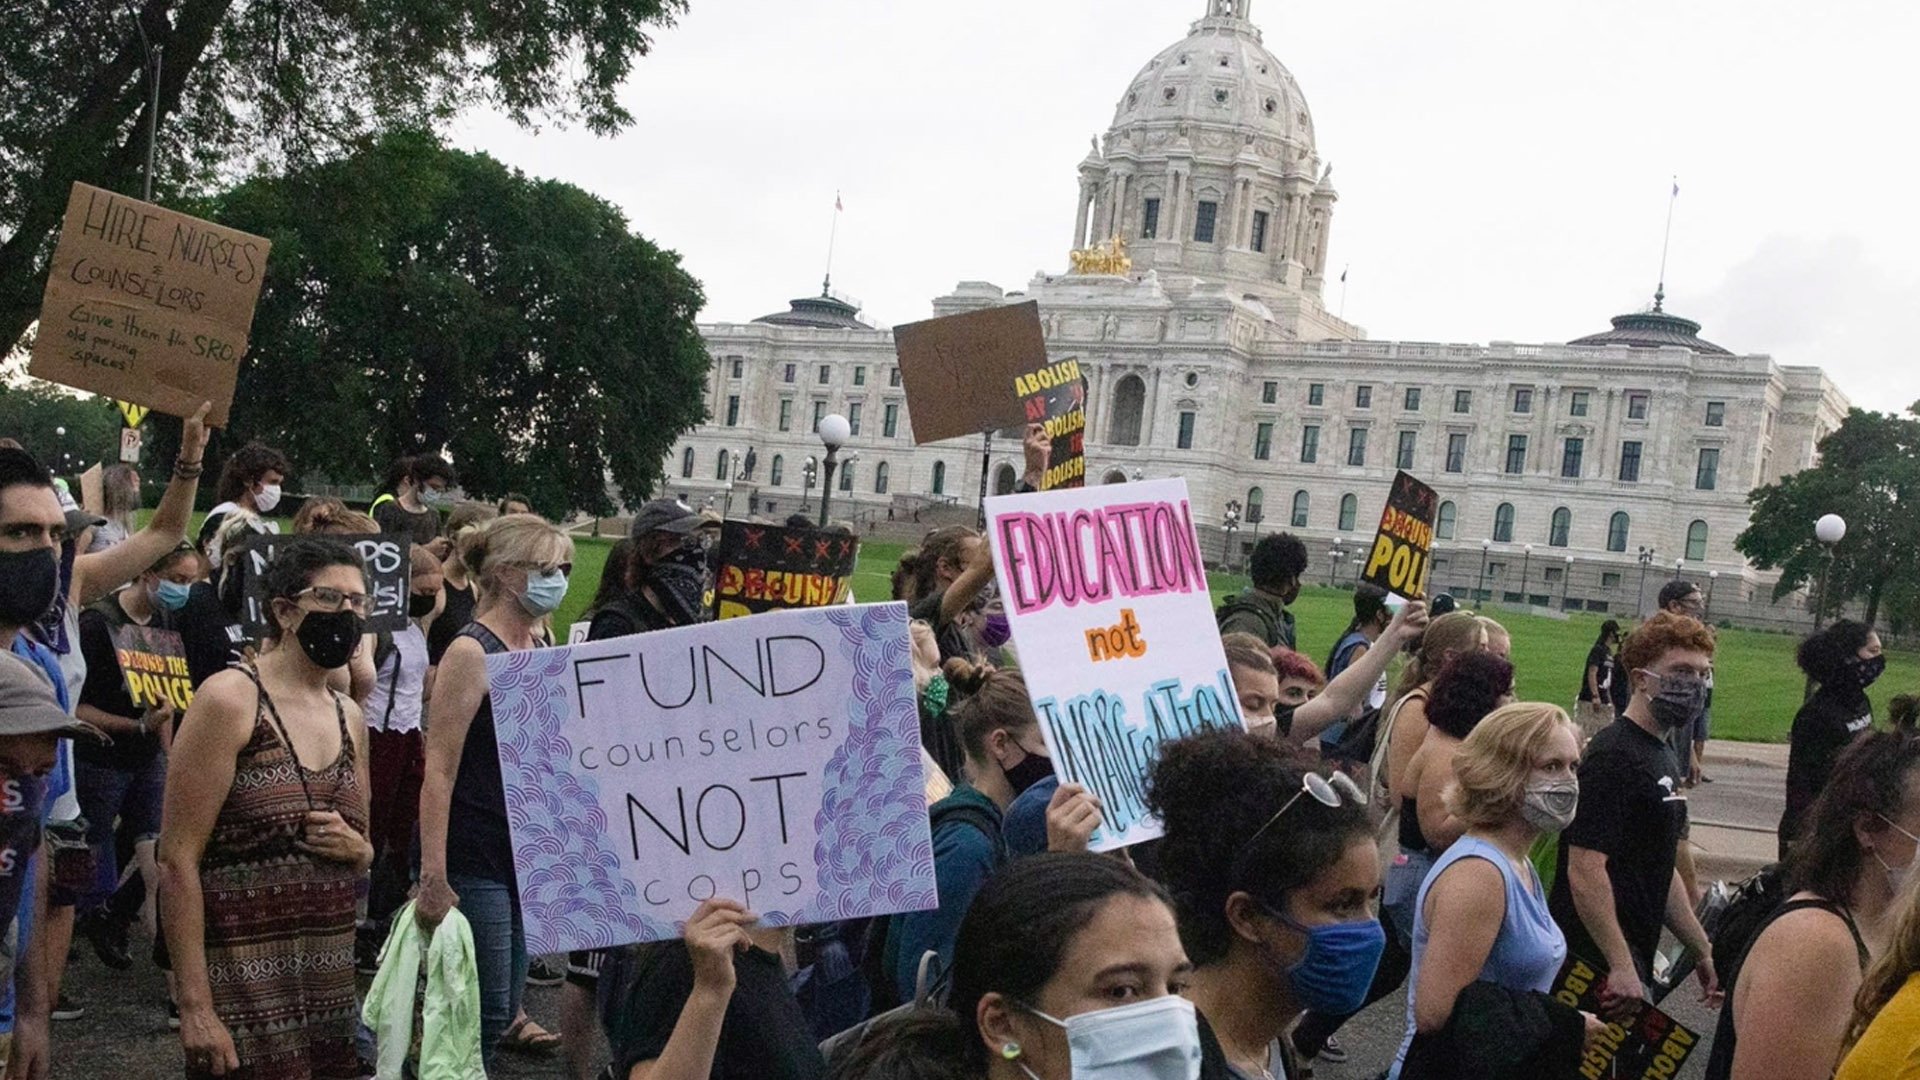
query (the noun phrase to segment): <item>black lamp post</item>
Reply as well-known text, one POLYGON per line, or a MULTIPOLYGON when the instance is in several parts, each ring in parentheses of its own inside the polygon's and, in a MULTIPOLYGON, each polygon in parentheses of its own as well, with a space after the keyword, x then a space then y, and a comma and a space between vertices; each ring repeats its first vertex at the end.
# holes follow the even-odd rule
POLYGON ((838 466, 838 452, 850 436, 850 423, 845 417, 837 413, 830 413, 823 417, 817 427, 816 433, 820 438, 826 451, 823 464, 822 479, 822 495, 818 523, 822 527, 827 526, 834 474, 838 466))
POLYGON ((1229 500, 1224 511, 1222 529, 1222 570, 1230 568, 1231 539, 1233 533, 1239 528, 1242 505, 1236 500, 1229 500))
POLYGON ((1484 602, 1489 596, 1487 590, 1490 550, 1492 542, 1490 539, 1484 539, 1482 545, 1483 554, 1479 585, 1476 591, 1476 602, 1484 602))

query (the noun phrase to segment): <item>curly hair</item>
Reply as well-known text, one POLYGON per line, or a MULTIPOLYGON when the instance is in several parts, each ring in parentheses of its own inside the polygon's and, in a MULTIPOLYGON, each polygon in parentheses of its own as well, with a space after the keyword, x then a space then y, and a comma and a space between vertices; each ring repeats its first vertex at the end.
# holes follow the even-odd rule
POLYGON ((1268 592, 1279 592, 1296 583, 1309 567, 1309 557, 1304 543, 1289 533, 1274 533, 1262 538, 1255 544, 1248 561, 1248 574, 1254 586, 1268 592))
POLYGON ((1667 653, 1675 651, 1695 651, 1711 656, 1715 649, 1715 634, 1709 627, 1691 617, 1663 611, 1654 615, 1628 636, 1620 651, 1621 662, 1627 673, 1648 669, 1667 653))
POLYGON ((1803 640, 1796 651, 1796 663, 1807 676, 1823 686, 1836 682, 1844 682, 1844 675, 1874 632, 1871 627, 1853 620, 1840 619, 1803 640))
POLYGON ((1464 739, 1452 762, 1453 780, 1442 795, 1448 810, 1471 828, 1496 828, 1517 817, 1539 753, 1548 738, 1558 729, 1576 730, 1566 712, 1553 704, 1517 703, 1498 708, 1480 721, 1464 739))
POLYGON ((279 450, 256 441, 246 444, 229 457, 223 465, 216 487, 216 498, 221 502, 235 502, 268 472, 277 472, 285 476, 290 474, 291 466, 284 454, 279 450))
MULTIPOLYGON (((266 596, 270 599, 291 599, 310 586, 314 578, 322 571, 333 566, 349 566, 360 572, 364 578, 366 570, 364 561, 352 544, 336 537, 310 534, 293 537, 275 546, 273 558, 265 571, 263 582, 266 596)), ((276 618, 268 618, 266 636, 277 641, 283 630, 276 618)))
POLYGON ((1432 726, 1457 739, 1466 739, 1477 724, 1499 707, 1500 699, 1512 693, 1514 677, 1513 664, 1491 652, 1472 652, 1459 655, 1447 662, 1436 677, 1426 707, 1426 716, 1432 726))
POLYGON ((899 564, 907 573, 911 590, 910 595, 916 601, 931 596, 941 588, 937 575, 942 562, 957 566, 962 562, 963 544, 981 534, 969 527, 956 525, 937 529, 927 534, 917 550, 903 555, 899 564))
POLYGON ((1310 797, 1292 803, 1286 828, 1263 828, 1301 790, 1308 763, 1295 748, 1236 729, 1214 729, 1164 744, 1147 780, 1146 807, 1162 821, 1165 832, 1158 849, 1159 875, 1172 897, 1183 943, 1196 966, 1216 963, 1226 958, 1233 936, 1226 914, 1227 899, 1235 892, 1247 892, 1277 906, 1287 893, 1310 883, 1341 860, 1354 843, 1373 843, 1368 807, 1348 799, 1331 808, 1310 797))

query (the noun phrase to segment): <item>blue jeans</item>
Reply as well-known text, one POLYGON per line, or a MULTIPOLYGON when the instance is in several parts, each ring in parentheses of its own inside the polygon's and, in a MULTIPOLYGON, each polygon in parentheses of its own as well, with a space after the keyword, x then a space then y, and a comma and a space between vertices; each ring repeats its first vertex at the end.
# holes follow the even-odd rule
POLYGON ((151 839, 158 835, 167 764, 166 755, 156 753, 150 762, 135 771, 75 759, 76 798, 87 825, 87 840, 94 854, 95 874, 92 888, 79 902, 80 911, 92 910, 107 902, 119 885, 120 871, 115 837, 120 826, 136 841, 151 839))
POLYGON ((529 965, 517 892, 510 883, 458 874, 448 874, 448 884, 459 898, 458 908, 469 923, 474 941, 479 987, 483 1065, 491 1072, 498 1043, 518 1013, 529 965))

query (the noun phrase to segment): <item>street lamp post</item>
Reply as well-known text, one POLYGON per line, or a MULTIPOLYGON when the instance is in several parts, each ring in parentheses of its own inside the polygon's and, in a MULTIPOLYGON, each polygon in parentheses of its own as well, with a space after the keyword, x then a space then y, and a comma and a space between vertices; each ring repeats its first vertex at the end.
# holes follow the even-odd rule
POLYGON ((1638 549, 1638 558, 1641 568, 1641 572, 1636 601, 1636 609, 1638 614, 1645 616, 1645 586, 1647 574, 1655 555, 1655 549, 1643 546, 1638 549))
POLYGON ((731 504, 735 483, 733 479, 729 478, 725 483, 723 488, 725 495, 722 514, 723 520, 731 517, 731 504))
POLYGON ((1133 469, 1130 477, 1131 481, 1137 483, 1142 481, 1145 477, 1144 471, 1141 468, 1137 467, 1133 469))
POLYGON ((1488 562, 1492 541, 1486 538, 1481 545, 1483 553, 1479 584, 1476 590, 1476 602, 1483 602, 1487 598, 1488 562))
POLYGON ((1363 553, 1357 550, 1352 554, 1351 564, 1353 568, 1353 575, 1356 587, 1359 583, 1363 565, 1365 561, 1365 557, 1363 553))
POLYGON ((808 456, 802 465, 803 487, 803 511, 807 504, 811 502, 811 491, 816 481, 817 475, 817 466, 814 458, 808 456))
POLYGON ((1848 525, 1840 515, 1830 513, 1820 518, 1816 524, 1815 531, 1816 539, 1822 544, 1824 551, 1819 590, 1816 600, 1815 621, 1815 631, 1819 630, 1823 624, 1829 601, 1828 591, 1835 546, 1845 538, 1848 525))
POLYGON ((1564 559, 1562 611, 1570 610, 1569 601, 1571 577, 1575 562, 1575 557, 1569 553, 1564 559))
POLYGON ((1241 504, 1236 500, 1229 500, 1224 511, 1222 529, 1222 570, 1230 569, 1230 547, 1232 535, 1240 525, 1241 504))
POLYGON ((850 436, 850 426, 847 418, 837 413, 830 413, 823 417, 817 426, 816 432, 825 448, 822 475, 822 495, 818 523, 822 527, 827 526, 833 479, 838 465, 838 452, 850 436))
POLYGON ((1330 589, 1334 584, 1335 575, 1343 560, 1344 553, 1339 538, 1335 538, 1329 553, 1329 564, 1328 585, 1330 589))
POLYGON ((1718 570, 1709 570, 1709 585, 1706 598, 1705 608, 1703 613, 1706 617, 1706 621, 1711 622, 1711 615, 1714 592, 1719 574, 1718 570))
POLYGON ((1522 588, 1520 592, 1522 606, 1530 606, 1528 594, 1530 582, 1530 563, 1533 546, 1530 542, 1523 547, 1523 571, 1522 588))

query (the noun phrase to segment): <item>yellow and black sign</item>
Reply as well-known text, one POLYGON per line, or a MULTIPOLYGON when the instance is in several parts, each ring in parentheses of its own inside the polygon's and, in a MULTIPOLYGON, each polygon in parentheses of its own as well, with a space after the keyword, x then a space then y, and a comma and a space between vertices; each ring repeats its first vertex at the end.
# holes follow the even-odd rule
POLYGON ((1424 599, 1438 503, 1436 490, 1406 472, 1397 473, 1361 580, 1385 589, 1392 594, 1412 600, 1424 599))
POLYGON ((173 631, 132 624, 117 629, 113 634, 116 652, 128 691, 134 706, 144 709, 170 705, 176 713, 183 713, 193 699, 193 685, 186 662, 181 636, 173 631))
POLYGON ((116 400, 115 404, 122 416, 127 428, 139 428, 150 411, 150 407, 134 404, 130 402, 116 400))

